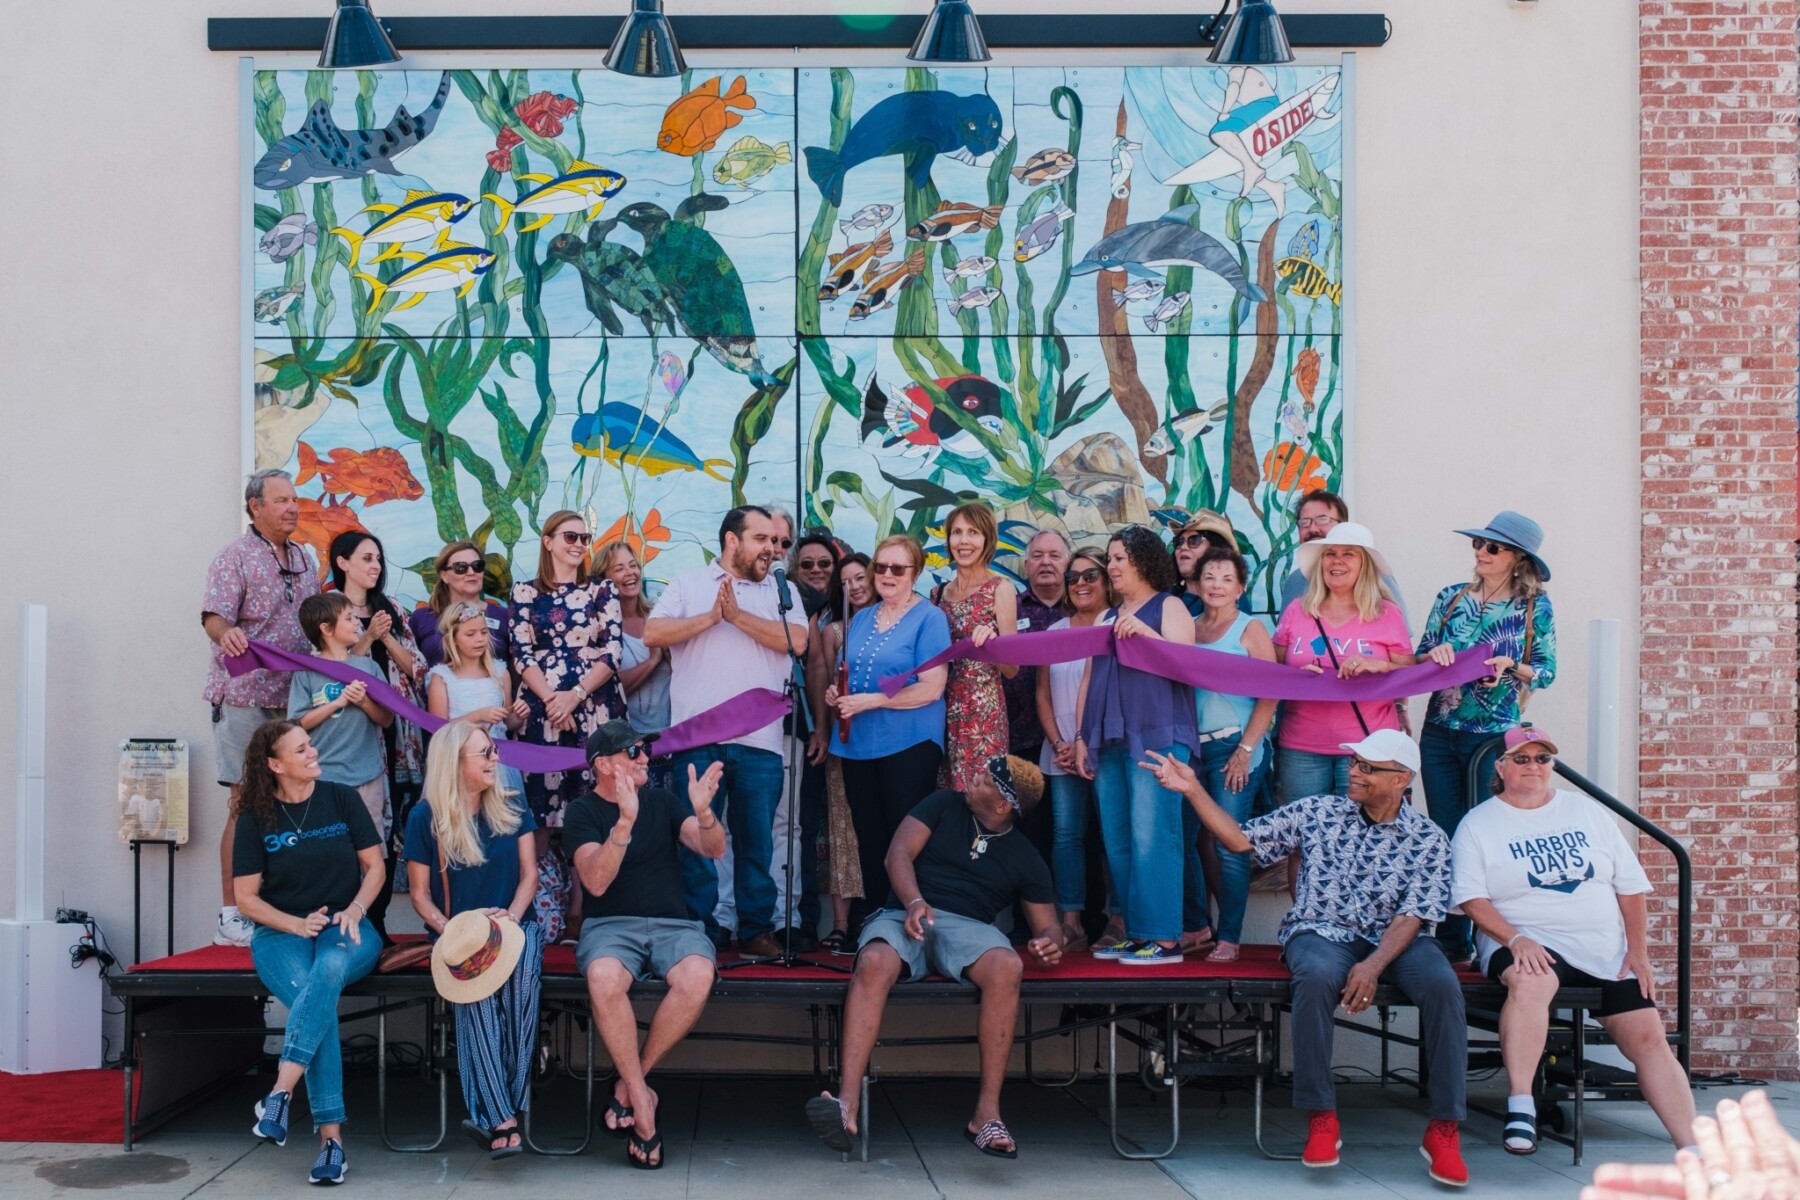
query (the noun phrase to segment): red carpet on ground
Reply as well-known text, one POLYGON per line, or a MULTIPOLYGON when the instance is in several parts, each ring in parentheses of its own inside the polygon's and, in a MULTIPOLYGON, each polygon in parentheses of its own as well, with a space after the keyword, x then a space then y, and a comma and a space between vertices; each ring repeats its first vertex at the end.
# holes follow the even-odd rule
POLYGON ((0 1128, 8 1141, 34 1142, 119 1143, 121 1132, 122 1071, 94 1069, 21 1076, 0 1071, 0 1128))

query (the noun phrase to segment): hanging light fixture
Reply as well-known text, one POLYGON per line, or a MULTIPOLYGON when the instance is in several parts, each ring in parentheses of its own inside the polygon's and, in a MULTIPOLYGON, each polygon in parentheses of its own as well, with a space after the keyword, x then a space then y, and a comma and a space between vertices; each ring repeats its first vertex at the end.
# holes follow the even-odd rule
POLYGON ((1266 66, 1294 62, 1294 56, 1279 15, 1270 0, 1239 0, 1237 10, 1220 33, 1219 27, 1225 11, 1224 7, 1201 36, 1203 40, 1211 41, 1213 47, 1207 61, 1222 66, 1266 66))
POLYGON ((930 63, 966 63, 991 61, 991 56, 977 19, 968 0, 934 0, 933 8, 907 56, 909 60, 930 63))
POLYGON ((633 0, 632 9, 619 29, 603 62, 608 69, 627 75, 643 77, 667 77, 681 75, 686 66, 670 22, 663 10, 662 0, 633 0))
POLYGON ((401 58, 385 30, 368 6, 367 0, 337 0, 337 6, 330 23, 317 66, 326 69, 354 69, 386 66, 398 63, 401 58))

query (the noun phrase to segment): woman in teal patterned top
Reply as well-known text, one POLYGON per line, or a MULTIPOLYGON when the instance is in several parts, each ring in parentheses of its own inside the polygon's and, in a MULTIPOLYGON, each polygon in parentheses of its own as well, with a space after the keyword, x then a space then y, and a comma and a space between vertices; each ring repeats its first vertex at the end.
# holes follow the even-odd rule
MULTIPOLYGON (((1472 582, 1448 585, 1437 596, 1417 647, 1418 655, 1447 666, 1459 651, 1485 644, 1494 646, 1490 677, 1432 694, 1420 742, 1421 774, 1430 816, 1452 837, 1464 813, 1484 799, 1499 753, 1499 735, 1519 724, 1531 692, 1551 685, 1556 674, 1556 642, 1553 608, 1543 586, 1551 572, 1538 553, 1542 540, 1542 527, 1525 516, 1505 510, 1483 528, 1456 531, 1474 539, 1475 570, 1472 582), (1468 788, 1469 768, 1479 753, 1481 758, 1474 795, 1468 788)), ((1438 936, 1453 964, 1474 958, 1470 921, 1453 915, 1439 925, 1438 936)))

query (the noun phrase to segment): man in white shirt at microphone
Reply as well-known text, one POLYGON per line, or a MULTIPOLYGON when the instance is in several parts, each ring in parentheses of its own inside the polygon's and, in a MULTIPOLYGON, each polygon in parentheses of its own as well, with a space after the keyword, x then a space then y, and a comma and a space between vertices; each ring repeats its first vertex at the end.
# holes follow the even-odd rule
MULTIPOLYGON (((804 652, 808 638, 805 618, 797 603, 783 614, 779 585, 771 570, 780 553, 781 527, 764 507, 743 504, 727 513, 720 527, 720 553, 712 563, 674 578, 663 591, 645 625, 644 642, 671 649, 670 720, 677 725, 749 689, 780 691, 791 674, 789 651, 804 652)), ((746 956, 777 956, 782 950, 774 938, 776 891, 771 873, 775 813, 783 791, 783 730, 779 719, 738 738, 680 753, 673 764, 676 778, 685 778, 689 766, 702 775, 715 762, 724 764, 724 780, 713 806, 731 834, 738 945, 746 956)), ((715 943, 723 948, 731 935, 717 923, 719 876, 710 860, 683 852, 683 896, 693 917, 703 922, 715 943)))

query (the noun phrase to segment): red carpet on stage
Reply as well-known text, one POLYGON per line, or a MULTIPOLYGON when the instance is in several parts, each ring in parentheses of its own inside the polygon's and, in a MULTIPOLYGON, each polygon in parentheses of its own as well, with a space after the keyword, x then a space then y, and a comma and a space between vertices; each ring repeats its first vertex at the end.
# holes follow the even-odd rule
POLYGON ((123 1083, 122 1071, 97 1069, 20 1076, 0 1071, 0 1127, 9 1141, 33 1142, 119 1143, 121 1135, 120 1119, 123 1083))

